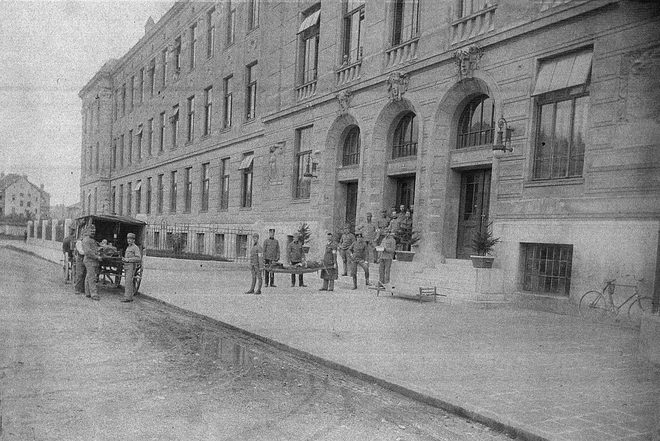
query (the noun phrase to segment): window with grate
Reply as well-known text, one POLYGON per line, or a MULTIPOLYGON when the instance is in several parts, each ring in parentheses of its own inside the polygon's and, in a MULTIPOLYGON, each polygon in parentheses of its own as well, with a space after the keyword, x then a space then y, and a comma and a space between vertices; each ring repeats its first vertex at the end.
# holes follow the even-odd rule
POLYGON ((343 154, 342 165, 345 166, 358 165, 360 160, 360 131, 358 127, 352 127, 348 133, 345 139, 343 149, 343 154))
POLYGON ((484 145, 493 143, 495 129, 494 112, 494 101, 486 95, 481 95, 472 99, 466 106, 461 115, 458 128, 457 145, 458 149, 467 147, 484 145))
POLYGON ((409 112, 402 117, 395 130, 392 145, 392 159, 413 156, 417 155, 418 126, 416 116, 413 112, 409 112))
POLYGON ((555 244, 528 243, 523 245, 524 270, 523 271, 523 290, 531 292, 565 295, 569 295, 571 274, 573 245, 555 244))

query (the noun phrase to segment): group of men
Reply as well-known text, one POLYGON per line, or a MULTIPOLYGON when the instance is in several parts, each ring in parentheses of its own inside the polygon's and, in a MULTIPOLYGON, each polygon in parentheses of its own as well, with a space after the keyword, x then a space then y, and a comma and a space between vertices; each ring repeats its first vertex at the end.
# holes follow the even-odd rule
MULTIPOLYGON (((250 266, 252 278, 251 287, 245 294, 261 294, 262 282, 264 287, 276 287, 275 282, 275 276, 274 272, 266 270, 266 266, 272 265, 280 260, 280 248, 279 241, 274 237, 275 233, 275 229, 269 229, 269 237, 263 243, 263 245, 259 244, 259 234, 255 233, 252 236, 253 242, 250 254, 250 266)), ((293 237, 293 241, 288 244, 286 252, 286 259, 290 266, 295 266, 301 263, 305 260, 305 254, 302 239, 297 232, 293 237)), ((305 288, 303 273, 298 274, 298 285, 305 288)), ((296 275, 291 273, 291 287, 295 287, 296 275)))
MULTIPOLYGON (((338 241, 335 241, 333 233, 328 232, 322 262, 321 277, 323 281, 320 291, 334 291, 334 282, 339 276, 337 253, 341 257, 343 264, 343 276, 352 276, 354 290, 358 289, 357 279, 358 267, 363 269, 366 286, 371 286, 369 266, 370 261, 379 265, 379 278, 378 282, 381 286, 389 283, 391 266, 397 246, 394 236, 397 230, 407 223, 412 224, 411 210, 401 205, 398 212, 394 207, 389 217, 386 210, 382 210, 380 219, 374 223, 372 213, 366 213, 366 221, 357 228, 355 234, 351 233, 350 228, 346 227, 338 241)), ((260 246, 258 233, 252 235, 253 242, 250 254, 250 265, 252 277, 251 287, 245 294, 261 294, 262 282, 265 287, 276 287, 274 273, 266 268, 280 260, 280 246, 275 236, 275 229, 269 229, 269 237, 260 246)), ((287 246, 286 259, 289 265, 295 266, 306 260, 301 237, 296 233, 293 237, 293 241, 287 246)), ((304 288, 303 274, 298 274, 298 285, 304 288)), ((291 274, 291 286, 295 287, 296 274, 291 274)))
MULTIPOLYGON (((102 255, 104 248, 109 245, 101 245, 95 240, 96 230, 95 225, 91 225, 82 232, 82 238, 76 241, 74 237, 75 230, 71 229, 68 236, 63 240, 62 247, 67 258, 74 262, 75 270, 74 292, 95 300, 100 300, 97 287, 100 263, 103 259, 102 255)), ((125 280, 125 288, 124 295, 119 301, 126 303, 132 302, 135 292, 133 281, 137 268, 142 260, 141 248, 135 244, 136 237, 134 233, 128 233, 126 237, 128 244, 122 258, 125 280)))

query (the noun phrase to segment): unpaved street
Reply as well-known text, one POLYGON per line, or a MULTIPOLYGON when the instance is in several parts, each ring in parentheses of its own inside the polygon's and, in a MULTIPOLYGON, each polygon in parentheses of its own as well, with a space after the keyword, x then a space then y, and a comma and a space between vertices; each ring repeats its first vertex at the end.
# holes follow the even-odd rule
POLYGON ((101 301, 93 301, 73 294, 72 287, 61 282, 60 268, 49 262, 5 248, 0 248, 0 433, 0 440, 413 440, 509 440, 505 435, 336 372, 299 359, 218 327, 212 323, 193 318, 141 297, 131 304, 119 303, 119 290, 100 287, 101 301))

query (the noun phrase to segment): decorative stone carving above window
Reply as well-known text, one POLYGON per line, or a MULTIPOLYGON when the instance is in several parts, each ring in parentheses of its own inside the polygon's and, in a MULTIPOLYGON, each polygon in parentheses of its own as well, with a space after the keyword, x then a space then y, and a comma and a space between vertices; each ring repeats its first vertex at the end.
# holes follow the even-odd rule
POLYGON ((388 80, 388 87, 389 99, 393 102, 400 101, 407 90, 409 81, 409 77, 407 73, 399 71, 390 73, 388 80))
POLYGON ((343 114, 347 113, 350 106, 350 101, 352 97, 352 93, 351 89, 344 89, 337 93, 336 97, 338 101, 340 109, 340 113, 343 114))
POLYGON ((459 79, 472 78, 475 70, 479 68, 479 64, 480 60, 483 55, 483 50, 474 44, 459 49, 454 52, 454 56, 457 67, 459 79))

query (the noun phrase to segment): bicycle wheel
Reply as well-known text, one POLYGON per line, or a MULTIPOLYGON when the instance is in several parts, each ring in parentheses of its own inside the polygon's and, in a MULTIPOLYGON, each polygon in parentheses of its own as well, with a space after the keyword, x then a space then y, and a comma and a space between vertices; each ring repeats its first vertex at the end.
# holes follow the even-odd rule
POLYGON ((589 291, 583 295, 579 303, 579 312, 582 318, 601 318, 609 312, 604 298, 602 292, 598 291, 589 291))
POLYGON ((640 297, 633 302, 632 302, 628 310, 628 318, 632 321, 636 321, 641 319, 642 312, 650 312, 652 309, 652 297, 640 297))

